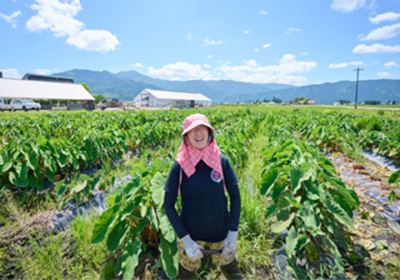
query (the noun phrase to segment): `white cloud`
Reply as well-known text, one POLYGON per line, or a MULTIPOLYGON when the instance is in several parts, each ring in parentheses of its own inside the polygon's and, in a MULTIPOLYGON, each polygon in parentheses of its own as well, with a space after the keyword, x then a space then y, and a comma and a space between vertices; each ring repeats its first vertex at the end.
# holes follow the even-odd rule
POLYGON ((216 45, 222 44, 222 41, 218 41, 207 39, 205 39, 204 42, 203 46, 207 46, 216 45))
POLYGON ((227 78, 244 82, 263 83, 279 83, 299 85, 304 84, 307 80, 307 78, 301 75, 310 71, 316 68, 317 63, 313 61, 308 62, 302 61, 297 61, 295 56, 290 54, 285 54, 280 60, 278 65, 273 65, 261 66, 254 60, 247 61, 245 64, 237 66, 221 66, 215 70, 222 72, 227 78))
POLYGON ((139 67, 140 68, 144 66, 145 65, 143 65, 139 62, 138 62, 134 64, 129 65, 132 66, 139 67))
POLYGON ((251 31, 247 30, 246 31, 245 30, 243 34, 247 34, 251 31))
POLYGON ((359 53, 357 54, 364 53, 382 53, 389 52, 393 53, 396 52, 400 52, 400 45, 390 46, 378 44, 374 44, 370 46, 367 46, 363 44, 357 46, 353 49, 353 53, 359 53))
POLYGON ((385 62, 384 67, 389 68, 395 68, 399 66, 399 65, 392 61, 386 63, 385 62))
POLYGON ((161 78, 166 78, 170 80, 188 80, 199 79, 208 80, 213 79, 209 71, 204 71, 201 66, 197 64, 193 65, 186 62, 176 62, 178 63, 166 65, 159 69, 156 69, 152 67, 148 67, 149 72, 147 73, 151 76, 161 78))
POLYGON ((309 54, 306 52, 302 52, 298 55, 301 56, 306 56, 309 54))
POLYGON ((258 52, 259 51, 257 47, 254 51, 254 52, 258 52))
POLYGON ((366 36, 361 38, 361 41, 376 40, 389 39, 394 37, 400 34, 400 23, 396 24, 394 24, 389 26, 385 26, 380 28, 378 28, 372 31, 366 36))
POLYGON ((332 9, 346 13, 347 12, 352 12, 352 11, 366 7, 366 0, 333 0, 333 4, 331 6, 332 9))
POLYGON ((74 18, 82 8, 79 0, 67 0, 64 2, 60 2, 60 0, 36 0, 37 3, 30 6, 32 10, 36 10, 38 14, 32 17, 27 21, 26 26, 29 31, 39 32, 46 30, 52 31, 55 37, 68 37, 66 41, 67 44, 75 46, 80 49, 105 53, 111 50, 115 50, 115 47, 120 44, 116 37, 116 36, 105 30, 84 30, 84 24, 74 18))
POLYGON ((266 15, 268 13, 265 11, 261 11, 257 14, 262 15, 266 15))
POLYGON ((246 62, 246 64, 247 66, 256 67, 258 66, 258 62, 257 64, 255 60, 250 60, 246 62))
POLYGON ((111 50, 115 50, 115 47, 120 44, 116 36, 105 30, 84 30, 68 38, 66 42, 70 45, 75 46, 79 49, 82 49, 90 51, 96 51, 105 54, 111 50))
POLYGON ((4 18, 8 23, 12 24, 12 27, 16 28, 17 27, 16 23, 16 19, 19 15, 23 15, 22 14, 19 10, 13 13, 9 16, 5 15, 1 13, 0 12, 0 17, 4 18))
POLYGON ((298 28, 290 28, 284 33, 287 35, 289 35, 293 32, 298 32, 302 30, 298 28))
POLYGON ((40 32, 43 30, 49 30, 53 32, 55 37, 69 36, 73 35, 77 33, 84 27, 84 23, 81 22, 73 18, 82 8, 79 0, 73 0, 68 2, 62 3, 57 0, 36 0, 37 4, 33 4, 30 6, 32 10, 37 10, 38 14, 32 17, 27 21, 26 26, 30 31, 40 32))
POLYGON ((344 68, 350 65, 357 66, 361 65, 364 63, 361 61, 354 61, 350 62, 346 62, 340 63, 337 64, 333 63, 329 65, 329 68, 334 69, 344 68))
POLYGON ((39 74, 44 75, 48 75, 54 71, 47 69, 36 69, 36 73, 39 74))
POLYGON ((399 19, 400 18, 400 14, 395 13, 391 12, 386 12, 388 13, 380 14, 378 15, 373 18, 369 18, 370 22, 373 23, 377 24, 383 21, 395 21, 399 19))
POLYGON ((377 76, 382 77, 388 77, 393 76, 393 75, 387 72, 379 72, 378 71, 377 76))
POLYGON ((329 65, 329 68, 333 69, 344 68, 348 66, 349 64, 345 62, 343 63, 341 63, 337 64, 333 63, 329 65))
POLYGON ((212 58, 213 56, 212 55, 208 55, 207 58, 212 58))
POLYGON ((264 43, 263 48, 267 48, 271 46, 270 42, 269 44, 265 44, 264 43))
POLYGON ((185 36, 186 39, 191 40, 191 33, 189 32, 187 36, 185 36))
POLYGON ((4 78, 21 79, 22 77, 19 73, 17 69, 0 69, 0 73, 1 71, 3 75, 3 79, 4 78))
POLYGON ((207 64, 204 64, 203 67, 206 68, 211 68, 211 66, 207 64))

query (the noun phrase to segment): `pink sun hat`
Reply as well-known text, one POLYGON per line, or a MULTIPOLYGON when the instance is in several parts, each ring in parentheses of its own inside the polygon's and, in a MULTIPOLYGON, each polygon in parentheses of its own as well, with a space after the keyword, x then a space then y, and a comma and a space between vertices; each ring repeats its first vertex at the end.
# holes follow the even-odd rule
POLYGON ((203 125, 209 128, 214 132, 215 131, 211 126, 207 118, 207 117, 202 114, 196 113, 197 114, 190 115, 183 121, 182 130, 183 128, 182 136, 189 132, 191 130, 200 125, 203 125))

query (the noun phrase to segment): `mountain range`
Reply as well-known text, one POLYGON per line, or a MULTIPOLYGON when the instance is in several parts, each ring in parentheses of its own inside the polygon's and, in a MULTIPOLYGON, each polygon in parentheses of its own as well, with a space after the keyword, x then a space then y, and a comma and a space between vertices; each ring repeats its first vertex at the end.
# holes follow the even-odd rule
MULTIPOLYGON (((344 81, 296 87, 291 85, 270 83, 263 84, 239 82, 230 80, 207 80, 171 81, 154 78, 141 74, 135 71, 123 71, 115 74, 108 71, 96 71, 76 69, 64 72, 52 74, 56 76, 62 76, 74 78, 76 83, 85 83, 89 85, 93 94, 99 94, 103 95, 107 98, 115 98, 125 100, 131 100, 140 92, 145 88, 196 93, 200 93, 211 99, 213 103, 240 102, 270 99, 274 97, 288 101, 300 96, 310 98, 320 104, 326 104, 335 102, 340 99, 354 100, 356 83, 353 81, 344 81)), ((358 101, 362 101, 368 99, 372 99, 387 102, 388 100, 400 102, 400 80, 388 79, 382 79, 380 80, 367 80, 359 81, 358 90, 358 101)))

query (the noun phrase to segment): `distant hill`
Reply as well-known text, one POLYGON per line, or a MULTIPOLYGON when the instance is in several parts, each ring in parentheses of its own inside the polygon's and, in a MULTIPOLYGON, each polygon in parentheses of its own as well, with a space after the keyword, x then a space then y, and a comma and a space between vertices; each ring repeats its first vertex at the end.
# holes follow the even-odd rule
MULTIPOLYGON (((88 84, 94 94, 101 94, 108 98, 115 98, 127 100, 131 100, 141 91, 146 88, 188 92, 201 93, 210 98, 214 103, 229 102, 244 102, 250 100, 258 100, 271 99, 275 97, 288 101, 301 96, 316 100, 318 104, 322 104, 333 103, 340 99, 354 100, 355 88, 355 82, 351 81, 342 81, 334 83, 328 83, 298 87, 280 84, 260 84, 239 82, 228 80, 214 80, 206 81, 202 80, 180 81, 170 81, 153 78, 139 73, 135 71, 126 71, 115 74, 107 71, 95 71, 74 69, 69 71, 53 74, 75 78, 75 83, 80 83, 84 82, 88 84)), ((400 80, 384 79, 379 80, 365 80, 359 82, 359 91, 358 100, 375 99, 383 102, 395 100, 400 103, 400 80)))
POLYGON ((201 93, 208 97, 217 103, 222 101, 223 98, 228 98, 232 95, 242 95, 253 94, 276 90, 291 88, 296 88, 291 85, 277 84, 273 83, 269 84, 259 84, 239 82, 228 80, 208 80, 172 81, 168 81, 149 77, 132 70, 133 71, 123 71, 116 74, 140 82, 148 83, 162 88, 166 90, 188 92, 197 93, 201 93))
POLYGON ((154 85, 141 82, 137 82, 125 77, 106 71, 101 72, 97 71, 75 69, 65 72, 52 74, 58 76, 62 76, 75 78, 75 83, 80 83, 84 82, 89 85, 93 94, 101 94, 108 98, 114 98, 126 100, 131 100, 140 92, 145 88, 156 89, 163 89, 154 85))
MULTIPOLYGON (((265 92, 243 96, 244 95, 237 95, 226 97, 221 102, 244 102, 250 100, 255 100, 272 99, 273 96, 283 100, 295 100, 293 98, 303 96, 315 100, 319 104, 332 104, 338 100, 343 99, 354 101, 355 99, 355 91, 356 83, 351 81, 342 81, 334 83, 326 83, 318 85, 311 85, 286 89, 265 92)), ((396 100, 396 102, 400 102, 400 80, 380 79, 382 80, 371 80, 359 81, 358 94, 358 101, 362 101, 368 99, 378 100, 384 102, 396 100)))

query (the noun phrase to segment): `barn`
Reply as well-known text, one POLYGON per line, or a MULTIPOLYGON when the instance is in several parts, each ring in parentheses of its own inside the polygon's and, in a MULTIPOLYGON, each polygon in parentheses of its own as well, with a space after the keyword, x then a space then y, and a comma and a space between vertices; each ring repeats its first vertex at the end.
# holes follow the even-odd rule
POLYGON ((136 107, 161 107, 171 106, 177 108, 192 108, 196 106, 203 107, 210 107, 213 101, 202 94, 198 93, 179 92, 173 91, 158 90, 150 89, 144 89, 134 98, 134 102, 136 105, 136 107))

